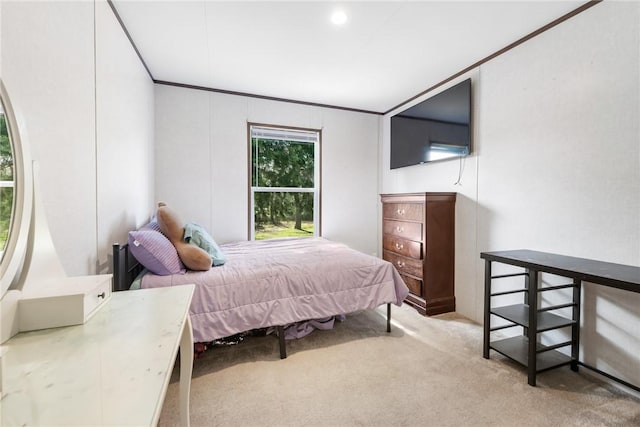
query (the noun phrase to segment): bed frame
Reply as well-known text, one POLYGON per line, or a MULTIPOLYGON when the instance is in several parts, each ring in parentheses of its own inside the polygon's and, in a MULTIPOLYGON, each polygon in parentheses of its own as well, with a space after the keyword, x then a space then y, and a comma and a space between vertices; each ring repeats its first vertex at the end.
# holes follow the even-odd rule
POLYGON ((128 244, 122 245, 117 243, 112 246, 113 262, 113 292, 129 290, 132 283, 144 268, 129 251, 128 244))
MULTIPOLYGON (((112 245, 113 265, 113 292, 124 291, 129 290, 133 282, 144 268, 135 258, 130 252, 127 244, 121 245, 116 243, 112 245)), ((277 325, 276 327, 279 343, 280 359, 286 358, 286 346, 284 330, 284 325, 277 325)), ((387 303, 387 333, 391 333, 391 303, 387 303)))

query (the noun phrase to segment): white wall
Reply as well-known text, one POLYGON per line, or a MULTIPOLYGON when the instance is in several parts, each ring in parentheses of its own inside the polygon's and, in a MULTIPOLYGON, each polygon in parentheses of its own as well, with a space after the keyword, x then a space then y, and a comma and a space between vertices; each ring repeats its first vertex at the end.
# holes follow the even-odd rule
POLYGON ((144 66, 138 57, 108 4, 100 0, 96 5, 96 140, 97 164, 97 230, 98 272, 111 271, 111 245, 116 242, 126 243, 129 230, 135 229, 147 221, 154 210, 154 85, 144 66))
POLYGON ((156 194, 158 199, 170 203, 178 212, 184 221, 199 223, 209 229, 216 240, 222 242, 248 239, 248 150, 247 122, 318 129, 322 129, 322 235, 327 238, 343 242, 366 253, 377 252, 377 199, 378 116, 368 114, 167 86, 156 85, 156 194))
POLYGON ((62 264, 68 275, 92 274, 108 268, 107 256, 113 239, 125 237, 126 232, 151 213, 153 161, 152 145, 153 141, 153 85, 127 43, 106 2, 99 0, 95 2, 1 2, 1 74, 15 107, 21 111, 29 138, 32 158, 40 163, 40 181, 45 209, 53 241, 62 264), (137 160, 128 163, 122 160, 130 154, 136 155, 137 160), (112 184, 109 175, 124 174, 112 184))
POLYGON ((52 237, 64 268, 71 275, 86 273, 94 269, 96 250, 95 134, 94 59, 94 28, 93 24, 94 6, 89 2, 2 2, 2 76, 13 103, 22 113, 30 143, 32 159, 39 162, 41 191, 52 237))
MULTIPOLYGON (((456 289, 457 311, 480 322, 483 310, 483 263, 479 258, 479 252, 525 248, 640 266, 640 79, 639 61, 640 5, 636 2, 603 2, 516 48, 486 63, 471 73, 474 89, 474 154, 466 159, 462 185, 458 187, 451 184, 457 177, 458 165, 455 160, 394 171, 388 169, 389 117, 383 118, 381 180, 382 192, 427 191, 460 191, 456 215, 456 289)), ((589 363, 636 384, 640 383, 640 295, 609 289, 599 289, 587 284, 584 294, 583 358, 589 363)))
MULTIPOLYGON (((481 78, 480 169, 478 187, 478 246, 480 251, 522 247, 625 264, 640 266, 640 109, 639 24, 640 3, 603 2, 573 19, 483 66, 480 71, 481 78)), ((582 344, 586 362, 640 384, 640 295, 608 289, 584 287, 582 344)), ((480 281, 482 268, 479 264, 476 280, 480 281)))

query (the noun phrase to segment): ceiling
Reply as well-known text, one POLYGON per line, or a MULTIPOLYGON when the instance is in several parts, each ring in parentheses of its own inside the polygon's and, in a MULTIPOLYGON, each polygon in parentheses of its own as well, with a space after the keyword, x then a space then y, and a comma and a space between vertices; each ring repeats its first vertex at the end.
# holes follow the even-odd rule
POLYGON ((150 72, 154 80, 261 96, 375 112, 386 112, 532 32, 583 5, 585 1, 330 1, 155 1, 111 0, 113 5, 150 72), (330 16, 335 9, 343 10, 349 19, 343 26, 331 24, 330 16))

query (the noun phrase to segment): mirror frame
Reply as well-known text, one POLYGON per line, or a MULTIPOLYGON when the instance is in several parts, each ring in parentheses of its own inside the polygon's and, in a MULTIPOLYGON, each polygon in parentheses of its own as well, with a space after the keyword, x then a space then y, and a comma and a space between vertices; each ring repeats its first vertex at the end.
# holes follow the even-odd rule
POLYGON ((21 275, 28 243, 33 203, 33 195, 32 166, 27 141, 22 122, 16 115, 5 87, 4 82, 0 78, 0 99, 4 112, 11 146, 14 158, 14 203, 8 237, 0 264, 0 298, 4 296, 9 289, 13 289, 18 282, 21 275))

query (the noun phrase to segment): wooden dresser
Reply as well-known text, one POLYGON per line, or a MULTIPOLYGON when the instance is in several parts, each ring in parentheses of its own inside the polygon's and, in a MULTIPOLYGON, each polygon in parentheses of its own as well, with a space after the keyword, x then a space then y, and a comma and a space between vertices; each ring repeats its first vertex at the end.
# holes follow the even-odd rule
POLYGON ((383 209, 383 259, 393 263, 411 291, 405 302, 416 308, 421 314, 432 315, 455 311, 454 280, 455 238, 455 207, 456 193, 428 193, 381 194, 383 209))

